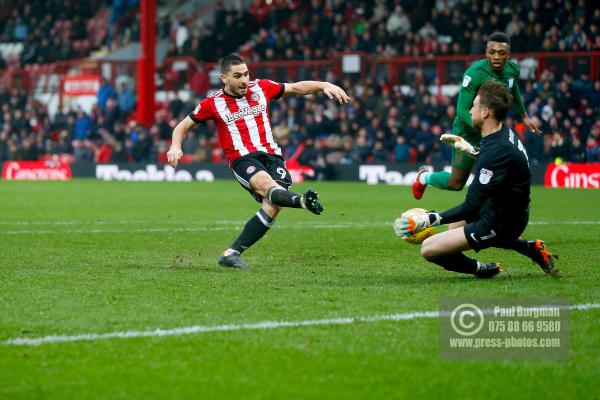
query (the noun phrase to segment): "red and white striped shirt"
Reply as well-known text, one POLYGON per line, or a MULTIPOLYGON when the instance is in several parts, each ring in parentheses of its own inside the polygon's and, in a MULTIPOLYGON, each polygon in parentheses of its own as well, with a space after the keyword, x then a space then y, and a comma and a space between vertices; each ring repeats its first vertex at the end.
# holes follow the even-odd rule
POLYGON ((268 104, 271 99, 277 99, 281 97, 285 88, 284 84, 264 79, 257 79, 249 83, 245 96, 238 98, 227 94, 221 89, 200 102, 189 116, 196 124, 210 119, 215 122, 221 148, 230 163, 238 158, 250 153, 259 151, 271 154, 282 155, 281 150, 274 140, 269 119, 268 104))

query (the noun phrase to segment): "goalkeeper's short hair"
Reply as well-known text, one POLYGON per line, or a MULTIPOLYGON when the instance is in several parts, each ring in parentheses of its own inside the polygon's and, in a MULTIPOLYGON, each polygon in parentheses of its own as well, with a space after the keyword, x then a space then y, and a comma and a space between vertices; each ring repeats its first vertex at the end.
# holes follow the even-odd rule
POLYGON ((479 88, 478 93, 480 97, 480 104, 490 109, 493 114, 495 119, 502 122, 506 117, 509 108, 514 100, 510 90, 501 83, 493 80, 488 80, 479 88))

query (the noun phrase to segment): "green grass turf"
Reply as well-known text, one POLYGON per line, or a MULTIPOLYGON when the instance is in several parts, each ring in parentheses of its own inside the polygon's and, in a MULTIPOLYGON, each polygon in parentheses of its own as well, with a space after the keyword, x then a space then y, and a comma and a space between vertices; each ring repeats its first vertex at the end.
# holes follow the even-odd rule
MULTIPOLYGON (((598 256, 600 210, 597 191, 533 189, 531 220, 550 224, 529 226, 524 236, 544 239, 561 258, 562 280, 551 279, 520 255, 494 249, 479 253, 482 261, 501 261, 505 272, 488 282, 445 271, 419 258, 418 247, 403 242, 393 235, 391 223, 403 210, 417 206, 441 211, 462 201, 464 194, 429 189, 421 203, 413 200, 407 187, 342 183, 315 183, 327 210, 320 217, 301 210, 284 210, 270 233, 243 256, 254 268, 246 271, 222 269, 215 264, 219 254, 236 237, 246 220, 256 212, 257 204, 233 180, 210 183, 128 183, 79 180, 62 183, 1 182, 0 191, 0 343, 10 338, 175 328, 184 326, 251 323, 270 320, 287 321, 436 310, 441 296, 556 296, 569 298, 572 303, 600 303, 598 256), (554 224, 559 221, 597 221, 587 225, 554 224)), ((208 333, 158 338, 139 338, 48 344, 36 347, 0 345, 0 399, 25 398, 61 399, 272 398, 538 398, 597 398, 600 391, 600 310, 571 312, 572 352, 568 361, 449 361, 438 358, 438 319, 432 319, 208 333)))

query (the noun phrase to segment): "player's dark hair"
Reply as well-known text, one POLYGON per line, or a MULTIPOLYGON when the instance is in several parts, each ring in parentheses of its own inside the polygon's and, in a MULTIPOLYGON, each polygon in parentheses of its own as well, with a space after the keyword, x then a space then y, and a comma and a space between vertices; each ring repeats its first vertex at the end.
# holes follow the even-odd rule
POLYGON ((494 42, 506 43, 509 47, 510 45, 510 37, 506 34, 502 32, 497 31, 495 32, 494 32, 489 36, 487 41, 488 43, 493 41, 494 42))
POLYGON ((238 55, 234 54, 230 54, 228 55, 222 59, 221 64, 221 72, 224 74, 230 71, 232 66, 235 65, 245 64, 245 61, 238 55))
POLYGON ((480 97, 480 106, 489 108, 492 112, 495 119, 501 122, 505 119, 507 112, 513 101, 513 97, 509 89, 501 83, 493 80, 488 80, 479 88, 478 93, 480 97))

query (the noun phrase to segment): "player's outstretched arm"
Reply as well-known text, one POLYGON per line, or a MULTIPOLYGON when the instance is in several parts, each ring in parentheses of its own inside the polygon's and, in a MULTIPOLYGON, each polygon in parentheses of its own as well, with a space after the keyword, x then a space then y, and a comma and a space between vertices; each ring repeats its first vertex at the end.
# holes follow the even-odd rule
POLYGON ((542 132, 532 119, 531 119, 526 111, 520 91, 519 85, 515 83, 512 88, 513 101, 513 105, 517 111, 521 116, 523 121, 527 128, 533 132, 538 135, 542 135, 542 132))
POLYGON ((172 143, 170 148, 167 153, 167 160, 169 164, 173 167, 177 166, 180 159, 183 155, 181 145, 188 131, 198 124, 188 116, 180 122, 175 128, 173 132, 172 139, 172 143))
POLYGON ((336 98, 340 104, 344 103, 348 103, 351 99, 342 88, 328 82, 314 81, 302 81, 294 83, 286 83, 285 86, 284 95, 307 95, 317 93, 321 91, 331 99, 336 98))

